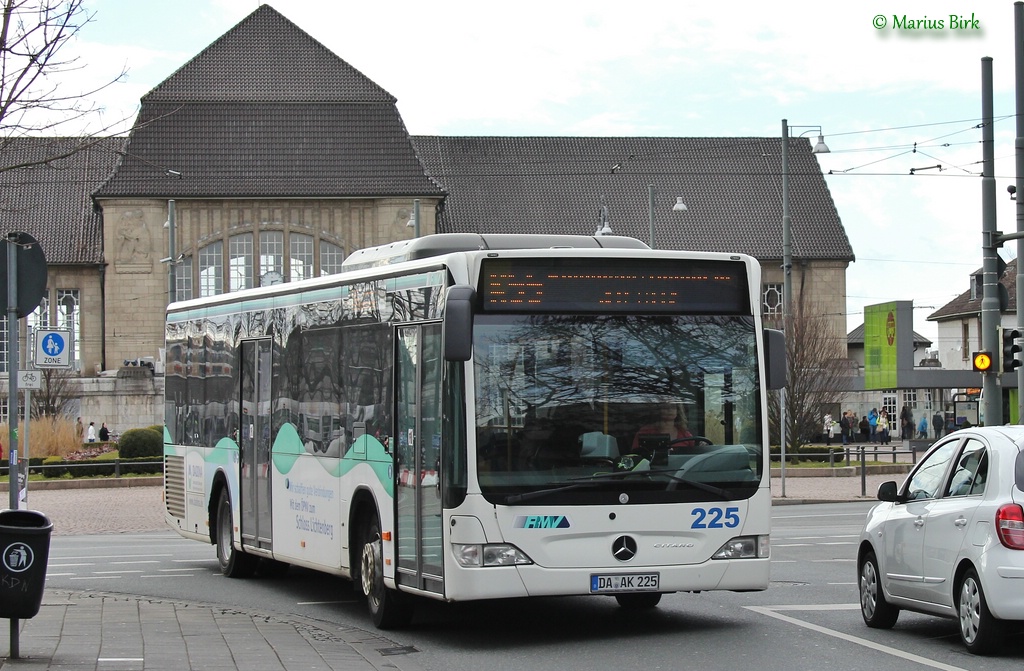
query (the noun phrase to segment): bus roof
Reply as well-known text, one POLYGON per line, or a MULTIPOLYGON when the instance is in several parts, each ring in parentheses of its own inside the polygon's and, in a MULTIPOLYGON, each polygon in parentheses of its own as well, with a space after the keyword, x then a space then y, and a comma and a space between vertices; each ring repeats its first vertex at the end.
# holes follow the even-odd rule
POLYGON ((453 233, 449 234, 435 234, 359 250, 348 256, 342 265, 344 271, 389 265, 406 261, 422 259, 457 252, 489 250, 581 248, 649 249, 648 245, 637 239, 623 236, 597 236, 546 234, 496 234, 453 233))

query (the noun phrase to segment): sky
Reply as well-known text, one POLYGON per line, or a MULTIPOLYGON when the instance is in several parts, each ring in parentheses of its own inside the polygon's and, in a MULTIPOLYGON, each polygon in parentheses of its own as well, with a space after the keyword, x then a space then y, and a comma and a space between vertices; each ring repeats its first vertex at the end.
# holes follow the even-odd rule
MULTIPOLYGON (((688 1, 523 0, 509 4, 461 1, 277 0, 269 4, 398 99, 398 109, 411 135, 781 136, 782 120, 787 118, 792 134, 816 138, 819 126, 831 153, 817 155, 856 258, 847 271, 847 304, 835 308, 847 315, 848 331, 863 323, 863 306, 902 299, 915 302, 915 330, 943 349, 960 345, 937 341, 937 326, 926 317, 969 288, 969 274, 981 266, 982 194, 982 57, 992 57, 997 230, 1016 231, 1018 211, 1006 188, 1015 182, 1014 4, 1008 0, 967 3, 938 0, 876 0, 872 4, 790 0, 780 3, 719 3, 688 1)), ((101 111, 86 129, 61 128, 65 135, 133 120, 140 98, 259 6, 255 0, 84 0, 93 17, 67 49, 79 68, 60 85, 89 91, 127 70, 126 77, 89 98, 101 111)), ((1018 243, 1010 242, 1000 254, 1007 260, 1016 256, 1018 243)))

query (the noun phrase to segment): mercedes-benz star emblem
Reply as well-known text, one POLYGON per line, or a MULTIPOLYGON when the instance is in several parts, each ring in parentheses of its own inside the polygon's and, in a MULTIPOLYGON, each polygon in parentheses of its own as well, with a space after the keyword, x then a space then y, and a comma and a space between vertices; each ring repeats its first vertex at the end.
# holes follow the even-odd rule
POLYGON ((614 557, 618 560, 622 562, 630 561, 636 555, 637 549, 637 543, 631 536, 620 536, 612 543, 612 552, 614 557))

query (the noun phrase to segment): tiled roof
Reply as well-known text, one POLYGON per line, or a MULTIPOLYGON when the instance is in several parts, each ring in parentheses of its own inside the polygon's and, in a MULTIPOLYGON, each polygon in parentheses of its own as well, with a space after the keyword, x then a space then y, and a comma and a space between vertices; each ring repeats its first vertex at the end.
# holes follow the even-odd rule
MULTIPOLYGON (((740 251, 762 259, 782 259, 781 151, 780 138, 558 137, 461 137, 413 136, 413 143, 429 174, 449 192, 438 222, 439 232, 553 232, 592 235, 598 227, 598 213, 603 197, 613 233, 649 240, 648 184, 656 188, 654 215, 657 247, 714 251, 740 251), (688 211, 671 211, 678 195, 683 197, 688 211)), ((789 203, 794 258, 853 260, 853 251, 808 139, 792 137, 789 152, 789 203)))
POLYGON ((29 233, 39 242, 49 265, 98 264, 103 262, 101 214, 93 205, 89 194, 112 173, 127 142, 126 138, 106 138, 99 141, 87 138, 51 138, 24 137, 5 140, 0 144, 0 228, 3 234, 14 231, 29 233), (28 163, 36 164, 31 167, 7 169, 28 163))
MULTIPOLYGON (((848 345, 864 347, 864 324, 861 324, 848 334, 847 339, 848 345)), ((930 347, 933 343, 922 335, 914 331, 913 334, 913 343, 915 346, 930 347)))
POLYGON ((393 97, 270 7, 264 4, 142 98, 139 118, 121 167, 95 197, 220 198, 310 197, 337 198, 404 196, 442 197, 444 191, 427 176, 414 151, 393 97))
MULTIPOLYGON (((971 290, 969 289, 927 317, 929 321, 940 321, 958 320, 964 317, 977 316, 981 314, 982 290, 980 279, 975 299, 971 299, 971 290)), ((1007 263, 999 282, 1006 290, 1008 302, 1005 312, 1015 314, 1017 307, 1016 295, 1017 273, 1017 259, 1013 259, 1007 263)), ((974 276, 980 277, 983 270, 979 268, 967 278, 969 283, 974 276)))
POLYGON ((395 104, 395 98, 267 4, 260 7, 215 41, 142 98, 143 104, 161 102, 330 102, 395 104))
POLYGON ((314 103, 264 103, 150 103, 143 105, 140 120, 144 124, 133 132, 123 162, 115 176, 94 195, 98 197, 223 198, 441 196, 444 191, 425 174, 394 104, 377 105, 314 103))

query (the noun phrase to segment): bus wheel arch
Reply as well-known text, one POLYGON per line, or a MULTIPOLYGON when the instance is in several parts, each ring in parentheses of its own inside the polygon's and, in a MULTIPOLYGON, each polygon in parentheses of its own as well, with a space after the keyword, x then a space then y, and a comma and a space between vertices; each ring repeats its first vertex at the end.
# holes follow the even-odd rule
POLYGON ((258 563, 258 558, 234 547, 233 539, 233 515, 229 488, 224 482, 218 487, 214 488, 215 494, 211 496, 211 507, 215 512, 211 516, 211 533, 216 549, 218 564, 222 574, 230 578, 244 578, 252 576, 258 563))
POLYGON ((353 508, 351 531, 352 576, 354 587, 366 600, 371 619, 378 628, 389 629, 405 626, 410 622, 413 614, 413 605, 409 596, 387 587, 384 582, 383 569, 383 544, 377 507, 368 495, 358 496, 353 508))

